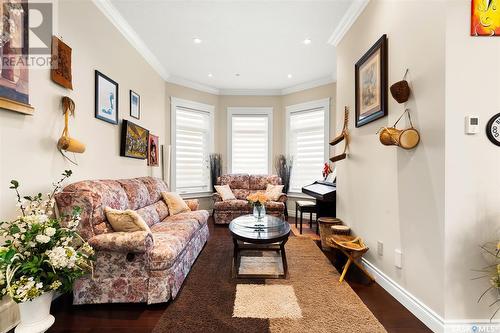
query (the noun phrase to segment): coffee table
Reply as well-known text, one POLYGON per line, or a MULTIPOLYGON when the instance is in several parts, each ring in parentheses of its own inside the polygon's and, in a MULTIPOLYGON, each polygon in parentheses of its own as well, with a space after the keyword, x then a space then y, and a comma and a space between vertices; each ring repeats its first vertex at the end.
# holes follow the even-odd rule
POLYGON ((240 278, 287 278, 288 274, 288 270, 286 257, 285 246, 290 234, 290 227, 288 222, 276 217, 268 215, 259 220, 252 215, 243 215, 232 220, 229 227, 233 240, 234 247, 233 260, 233 277, 240 278), (274 251, 280 253, 283 266, 283 274, 240 274, 239 271, 241 260, 241 251, 274 251))

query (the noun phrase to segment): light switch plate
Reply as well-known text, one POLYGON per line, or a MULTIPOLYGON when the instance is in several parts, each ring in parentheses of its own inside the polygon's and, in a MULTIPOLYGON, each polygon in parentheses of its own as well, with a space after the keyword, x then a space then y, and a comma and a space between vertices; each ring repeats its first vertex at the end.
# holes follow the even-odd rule
POLYGON ((379 256, 383 256, 383 242, 381 241, 377 241, 377 253, 379 256))
POLYGON ((402 251, 398 249, 396 249, 395 252, 395 263, 394 263, 397 268, 401 269, 402 267, 402 251))

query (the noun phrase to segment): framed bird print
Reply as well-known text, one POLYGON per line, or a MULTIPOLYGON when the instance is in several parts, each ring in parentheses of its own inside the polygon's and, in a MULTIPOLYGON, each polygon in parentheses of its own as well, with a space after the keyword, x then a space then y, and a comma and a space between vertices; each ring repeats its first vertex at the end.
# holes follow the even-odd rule
POLYGON ((118 83, 102 73, 96 70, 95 73, 95 116, 96 118, 107 122, 113 124, 118 124, 118 90, 119 88, 118 83))

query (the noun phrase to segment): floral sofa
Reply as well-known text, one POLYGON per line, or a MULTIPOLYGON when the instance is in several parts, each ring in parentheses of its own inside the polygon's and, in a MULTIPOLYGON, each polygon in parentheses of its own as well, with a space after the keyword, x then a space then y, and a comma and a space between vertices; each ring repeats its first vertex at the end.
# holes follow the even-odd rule
POLYGON ((69 215, 75 205, 83 208, 79 228, 80 234, 96 249, 96 258, 93 275, 86 276, 77 280, 74 286, 74 304, 103 303, 147 302, 148 304, 165 302, 176 297, 186 276, 209 236, 207 221, 209 214, 206 210, 198 210, 198 203, 195 199, 186 201, 192 211, 170 216, 167 206, 161 196, 161 191, 168 191, 166 184, 160 179, 146 177, 134 179, 82 181, 67 186, 56 197, 57 206, 60 214, 69 215), (103 210, 107 206, 119 210, 129 209, 136 210, 149 226, 151 233, 145 231, 129 232, 114 232, 107 220, 103 210))
MULTIPOLYGON (((222 201, 221 197, 218 193, 214 193, 213 197, 214 201, 214 222, 217 224, 229 224, 235 218, 239 216, 251 213, 252 209, 246 198, 250 193, 259 192, 265 192, 267 184, 277 185, 281 185, 281 178, 276 175, 259 175, 237 174, 228 174, 217 178, 217 185, 229 185, 237 200, 230 200, 222 201)), ((282 194, 277 201, 269 201, 265 204, 266 214, 276 216, 284 219, 285 205, 287 198, 287 194, 282 194)))

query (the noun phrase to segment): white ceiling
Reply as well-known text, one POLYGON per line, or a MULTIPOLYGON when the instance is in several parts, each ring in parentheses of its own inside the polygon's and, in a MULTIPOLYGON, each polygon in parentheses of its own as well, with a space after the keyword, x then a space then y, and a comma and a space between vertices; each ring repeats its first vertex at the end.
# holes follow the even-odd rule
POLYGON ((333 81, 335 79, 336 59, 335 47, 328 42, 354 0, 308 1, 211 1, 109 0, 110 8, 129 25, 128 29, 148 51, 151 57, 168 76, 167 80, 174 82, 197 84, 219 90, 280 90, 314 81, 319 82, 333 81), (203 43, 197 44, 193 43, 193 38, 200 38, 203 43), (307 37, 313 41, 308 45, 302 44, 307 37), (292 74, 292 78, 287 78, 288 74, 292 74))

